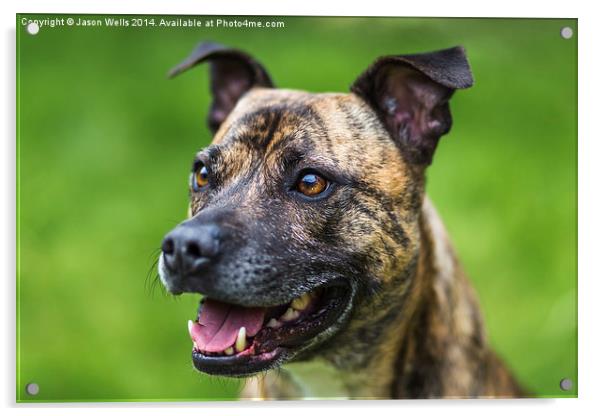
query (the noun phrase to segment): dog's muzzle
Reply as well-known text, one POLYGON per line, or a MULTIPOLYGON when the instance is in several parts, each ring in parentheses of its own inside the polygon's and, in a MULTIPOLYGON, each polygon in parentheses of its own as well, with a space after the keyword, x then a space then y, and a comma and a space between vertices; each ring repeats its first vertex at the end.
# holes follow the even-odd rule
POLYGON ((332 336, 349 314, 355 290, 351 280, 339 275, 318 278, 309 274, 290 289, 280 289, 271 282, 286 282, 289 265, 280 266, 280 272, 266 277, 262 269, 255 275, 249 271, 258 260, 251 255, 241 255, 250 243, 244 231, 245 223, 235 221, 236 215, 223 210, 218 214, 207 211, 183 222, 166 235, 162 243, 162 252, 159 262, 159 273, 164 284, 171 294, 198 293, 203 296, 196 318, 187 325, 193 344, 192 358, 195 367, 200 371, 211 374, 233 376, 246 376, 272 368, 332 336))

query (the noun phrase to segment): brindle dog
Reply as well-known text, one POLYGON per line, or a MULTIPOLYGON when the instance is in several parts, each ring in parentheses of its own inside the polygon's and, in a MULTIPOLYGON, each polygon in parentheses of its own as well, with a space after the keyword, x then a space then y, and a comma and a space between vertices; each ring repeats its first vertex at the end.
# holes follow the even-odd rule
POLYGON ((245 388, 246 397, 299 398, 304 396, 366 398, 507 397, 524 396, 515 379, 488 345, 477 301, 434 207, 425 196, 425 170, 431 162, 439 138, 451 129, 449 101, 455 90, 470 87, 474 81, 462 47, 421 54, 380 57, 355 80, 349 93, 314 93, 276 88, 266 70, 247 53, 212 43, 203 43, 169 75, 174 76, 202 62, 209 62, 213 101, 209 113, 209 125, 214 135, 212 144, 195 156, 190 179, 190 217, 169 233, 163 241, 158 271, 165 286, 173 294, 188 292, 204 295, 196 320, 189 322, 194 366, 204 373, 239 377, 261 374, 245 388), (321 362, 319 378, 303 382, 303 367, 317 371, 314 362, 321 362), (285 366, 294 372, 270 371, 290 362, 304 362, 285 366), (332 392, 323 386, 337 386, 332 392))

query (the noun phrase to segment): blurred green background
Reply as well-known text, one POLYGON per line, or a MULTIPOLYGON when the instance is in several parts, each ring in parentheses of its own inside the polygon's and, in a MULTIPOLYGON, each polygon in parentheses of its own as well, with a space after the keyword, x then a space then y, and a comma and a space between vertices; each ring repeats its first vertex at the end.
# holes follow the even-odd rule
POLYGON ((577 245, 577 105, 577 39, 562 39, 559 29, 568 25, 577 33, 577 20, 378 18, 257 18, 253 20, 286 22, 282 29, 43 27, 35 37, 27 34, 21 20, 57 16, 21 15, 17 17, 18 113, 18 321, 17 400, 22 401, 208 400, 236 398, 240 383, 201 375, 192 370, 186 320, 194 316, 199 296, 169 297, 149 275, 164 233, 184 218, 187 204, 187 177, 194 153, 211 140, 204 122, 209 101, 207 68, 200 68, 168 82, 165 71, 185 57, 199 41, 209 39, 245 49, 265 64, 278 86, 316 91, 345 91, 358 74, 378 55, 426 51, 461 44, 466 47, 476 81, 474 88, 458 92, 452 101, 454 128, 441 142, 429 173, 427 190, 444 219, 464 265, 479 294, 491 342, 525 385, 539 396, 576 396, 577 371, 577 245), (38 382, 41 392, 33 398, 23 392, 27 382, 38 382), (558 386, 561 377, 573 378, 575 389, 563 393, 558 386))

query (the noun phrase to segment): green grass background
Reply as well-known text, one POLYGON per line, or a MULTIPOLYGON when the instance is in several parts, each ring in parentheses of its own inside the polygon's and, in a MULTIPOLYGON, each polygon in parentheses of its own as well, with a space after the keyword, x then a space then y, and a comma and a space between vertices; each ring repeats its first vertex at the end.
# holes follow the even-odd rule
POLYGON ((466 47, 476 81, 474 88, 458 92, 451 103, 455 127, 441 142, 429 173, 427 191, 438 207, 465 266, 479 294, 491 342, 529 389, 540 396, 575 396, 577 375, 576 304, 577 145, 576 126, 577 40, 560 38, 560 28, 568 24, 577 32, 577 20, 376 18, 257 18, 285 21, 285 29, 98 28, 44 27, 36 37, 26 34, 20 18, 50 17, 23 15, 17 17, 18 113, 18 319, 17 400, 23 401, 208 400, 236 398, 239 383, 200 375, 192 370, 186 321, 195 315, 198 296, 169 297, 146 279, 163 235, 185 217, 187 198, 187 177, 193 154, 211 140, 204 121, 209 100, 206 67, 168 81, 164 74, 202 40, 209 39, 246 49, 266 65, 278 86, 316 91, 345 91, 358 74, 377 56, 424 51, 461 44, 466 47), (23 386, 32 381, 41 385, 38 397, 26 396, 23 386), (575 389, 564 393, 557 387, 562 377, 573 378, 575 389))

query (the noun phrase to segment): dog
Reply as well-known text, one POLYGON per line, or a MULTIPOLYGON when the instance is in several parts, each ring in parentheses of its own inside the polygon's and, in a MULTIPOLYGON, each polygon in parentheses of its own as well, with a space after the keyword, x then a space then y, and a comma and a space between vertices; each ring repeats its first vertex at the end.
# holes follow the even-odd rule
POLYGON ((266 70, 256 59, 243 51, 212 43, 203 43, 168 74, 173 77, 204 62, 209 64, 212 101, 207 120, 213 136, 212 144, 195 155, 190 176, 189 217, 165 236, 158 265, 161 281, 171 294, 194 293, 203 295, 196 319, 187 324, 193 343, 192 362, 199 372, 228 377, 252 377, 242 392, 245 398, 292 399, 307 397, 334 398, 426 398, 521 397, 526 394, 509 370, 488 344, 478 303, 434 206, 425 195, 425 170, 431 163, 439 139, 451 129, 450 99, 456 90, 473 86, 473 76, 462 46, 428 53, 379 57, 355 80, 348 93, 315 93, 277 88, 266 70))

